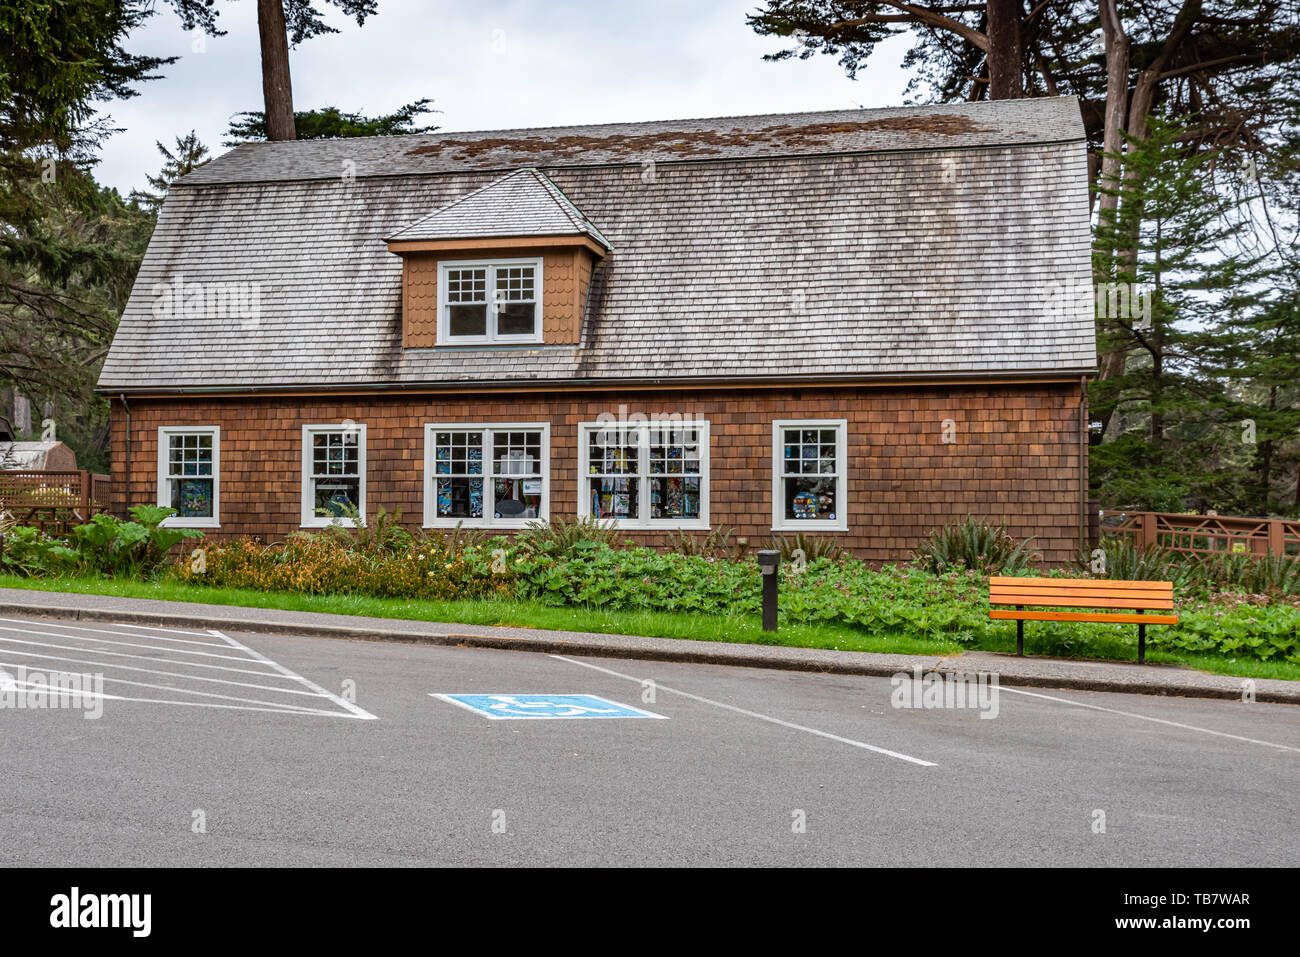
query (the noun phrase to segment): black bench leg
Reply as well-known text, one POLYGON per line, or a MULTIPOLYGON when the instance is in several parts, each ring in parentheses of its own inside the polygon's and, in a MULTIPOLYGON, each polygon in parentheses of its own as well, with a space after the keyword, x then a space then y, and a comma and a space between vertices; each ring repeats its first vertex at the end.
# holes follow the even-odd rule
POLYGON ((1140 622, 1139 627, 1138 660, 1139 664, 1145 664, 1145 624, 1140 622))
MULTIPOLYGON (((1017 619, 1017 656, 1023 657, 1023 637, 1024 621, 1021 619, 1017 619)), ((1017 606, 1019 611, 1023 606, 1017 606)))

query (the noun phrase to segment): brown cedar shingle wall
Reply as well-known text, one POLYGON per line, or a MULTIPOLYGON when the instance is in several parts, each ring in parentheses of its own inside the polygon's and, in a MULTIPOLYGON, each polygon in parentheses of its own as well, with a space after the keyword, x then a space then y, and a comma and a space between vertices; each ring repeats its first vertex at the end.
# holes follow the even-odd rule
MULTIPOLYGON (((1049 563, 1067 562, 1077 547, 1079 504, 1078 385, 1047 384, 1028 386, 596 393, 400 396, 132 399, 131 504, 155 501, 159 425, 221 425, 221 531, 215 535, 250 534, 277 541, 299 526, 301 425, 355 420, 368 426, 368 510, 401 508, 406 525, 420 525, 424 422, 551 422, 551 514, 571 518, 576 511, 577 422, 595 420, 603 413, 693 413, 711 421, 711 521, 757 543, 771 535, 771 420, 775 418, 844 418, 848 420, 848 532, 826 533, 873 562, 906 559, 915 543, 935 527, 971 514, 1007 523, 1015 536, 1035 536, 1049 563), (941 442, 942 421, 950 417, 957 424, 956 443, 941 442)), ((112 428, 115 511, 124 509, 124 418, 120 404, 114 402, 112 428)), ((655 543, 655 534, 630 532, 627 537, 655 543)))
MULTIPOLYGON (((491 258, 543 257, 543 342, 550 344, 576 344, 579 340, 581 319, 592 266, 592 254, 582 247, 544 247, 494 250, 489 254, 491 258)), ((438 261, 483 258, 485 254, 482 250, 457 253, 407 253, 403 255, 403 346, 407 348, 428 348, 437 345, 438 261)))

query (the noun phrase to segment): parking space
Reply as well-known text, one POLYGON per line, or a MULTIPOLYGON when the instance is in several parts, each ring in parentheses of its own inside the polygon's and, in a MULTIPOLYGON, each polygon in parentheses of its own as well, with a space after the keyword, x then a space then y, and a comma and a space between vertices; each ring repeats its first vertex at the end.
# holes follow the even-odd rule
POLYGON ((109 623, 86 623, 0 618, 0 686, 32 693, 43 691, 65 697, 77 696, 111 702, 130 701, 163 705, 368 718, 372 715, 219 631, 203 631, 109 623))
MULTIPOLYGON (((107 624, 70 650, 24 647, 32 653, 92 658, 111 675, 167 686, 143 691, 119 683, 110 690, 143 700, 108 701, 98 723, 63 714, 4 714, 8 773, 0 779, 0 846, 10 862, 348 864, 930 864, 1295 865, 1300 859, 1292 823, 1300 807, 1300 707, 1003 687, 992 707, 902 707, 896 681, 688 664, 261 635, 151 632, 150 638, 107 624), (252 699, 220 708, 170 708, 176 687, 252 699), (141 679, 104 652, 163 659, 127 664, 171 673, 141 679), (212 689, 197 676, 265 685, 265 689, 212 689), (259 672, 231 676, 193 667, 195 662, 259 672), (340 720, 345 704, 378 720, 340 720), (222 656, 230 661, 179 655, 180 649, 222 656), (196 811, 203 811, 206 832, 190 828, 196 811)), ((60 625, 39 628, 41 643, 73 645, 60 625)), ((10 643, 0 642, 0 662, 15 662, 10 643)))

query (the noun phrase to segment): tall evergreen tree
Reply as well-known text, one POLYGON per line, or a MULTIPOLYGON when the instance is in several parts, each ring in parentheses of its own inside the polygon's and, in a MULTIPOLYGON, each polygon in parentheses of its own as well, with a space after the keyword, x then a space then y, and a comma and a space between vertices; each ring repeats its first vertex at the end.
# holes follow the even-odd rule
POLYGON ((13 0, 0 6, 0 262, 0 392, 32 398, 43 416, 49 411, 61 425, 90 420, 94 377, 135 274, 150 228, 150 216, 111 191, 99 188, 89 172, 94 149, 109 130, 107 120, 94 118, 97 102, 134 95, 135 86, 171 59, 132 55, 123 50, 122 41, 152 13, 152 5, 142 0, 13 0))
POLYGON ((187 135, 175 137, 175 153, 160 141, 156 141, 156 148, 165 160, 159 174, 146 176, 151 190, 133 190, 129 198, 156 215, 172 182, 210 161, 207 150, 192 129, 187 135))
POLYGON ((1244 248, 1246 225, 1237 201, 1214 190, 1209 173, 1214 154, 1188 148, 1187 125, 1163 116, 1148 117, 1149 136, 1130 147, 1124 162, 1132 173, 1112 188, 1121 194, 1117 219, 1098 223, 1094 247, 1094 274, 1098 282, 1100 347, 1124 358, 1122 369, 1093 388, 1091 404, 1111 426, 1093 451, 1093 484, 1108 506, 1176 511, 1192 508, 1231 511, 1246 500, 1244 476, 1253 449, 1237 427, 1242 399, 1213 357, 1224 355, 1235 344, 1237 324, 1254 322, 1269 306, 1270 276, 1263 260, 1244 248))

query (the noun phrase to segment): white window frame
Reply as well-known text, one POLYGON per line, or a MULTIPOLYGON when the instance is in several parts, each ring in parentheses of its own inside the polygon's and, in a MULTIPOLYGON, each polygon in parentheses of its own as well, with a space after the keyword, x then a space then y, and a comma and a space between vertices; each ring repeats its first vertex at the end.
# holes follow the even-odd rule
POLYGON ((549 422, 523 422, 511 423, 491 422, 461 423, 427 422, 424 427, 424 468, 423 487, 425 528, 455 528, 458 524, 467 527, 521 529, 533 522, 550 520, 551 449, 551 427, 549 422), (449 476, 436 473, 436 432, 481 432, 484 439, 484 488, 483 515, 478 518, 439 517, 437 513, 436 478, 449 476), (495 518, 495 478, 493 452, 493 434, 497 432, 514 432, 533 431, 542 433, 539 468, 542 486, 539 514, 534 518, 495 518))
POLYGON ((301 489, 301 528, 324 528, 333 525, 351 528, 356 527, 356 522, 349 518, 338 516, 316 516, 314 491, 311 481, 313 465, 312 448, 312 437, 319 433, 356 432, 358 444, 358 510, 363 523, 368 515, 366 503, 367 439, 366 425, 349 422, 302 425, 302 446, 300 479, 301 489))
POLYGON ((847 446, 848 422, 842 419, 778 419, 772 421, 772 530, 788 532, 809 531, 846 531, 848 527, 847 475, 848 471, 847 446), (786 518, 784 503, 784 447, 783 429, 829 429, 836 429, 836 499, 838 511, 834 520, 824 519, 799 520, 786 518))
POLYGON ((543 257, 525 257, 498 259, 453 260, 438 261, 438 320, 437 341, 439 345, 491 344, 518 344, 539 343, 543 342, 543 257), (498 335, 497 330, 496 268, 513 266, 532 266, 534 270, 535 330, 532 335, 498 335), (447 271, 459 268, 482 268, 487 270, 486 285, 487 303, 486 336, 452 336, 450 332, 447 271))
POLYGON ((172 516, 160 523, 166 527, 197 528, 220 528, 220 426, 207 426, 166 426, 158 428, 157 501, 158 506, 171 507, 171 501, 169 481, 172 477, 170 473, 170 437, 174 435, 199 434, 210 435, 212 439, 212 460, 213 504, 211 517, 194 517, 172 516))
POLYGON ((682 530, 708 530, 710 526, 709 510, 710 488, 710 434, 708 420, 691 418, 678 423, 668 419, 643 422, 582 422, 578 424, 578 447, 579 459, 577 501, 577 513, 580 518, 590 518, 590 448, 588 438, 590 432, 603 430, 616 431, 641 430, 646 433, 653 429, 689 428, 699 430, 700 470, 697 476, 691 473, 683 473, 683 477, 698 477, 700 481, 700 513, 697 519, 669 518, 650 518, 650 479, 659 475, 651 476, 649 468, 649 435, 638 439, 638 469, 635 481, 642 483, 638 493, 638 515, 637 519, 603 518, 602 523, 613 523, 616 528, 682 530))

